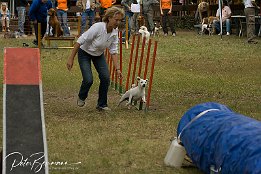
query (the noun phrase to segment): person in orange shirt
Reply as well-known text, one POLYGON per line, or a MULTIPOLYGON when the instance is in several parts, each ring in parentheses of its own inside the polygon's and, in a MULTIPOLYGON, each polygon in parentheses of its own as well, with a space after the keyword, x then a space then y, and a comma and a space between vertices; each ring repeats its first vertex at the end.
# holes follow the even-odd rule
POLYGON ((63 30, 64 36, 70 36, 70 33, 67 21, 67 12, 69 8, 70 2, 70 0, 56 0, 56 3, 55 3, 57 10, 57 16, 63 30))
POLYGON ((176 36, 176 32, 174 26, 174 21, 172 15, 172 0, 160 0, 160 10, 162 17, 162 21, 164 36, 167 36, 168 34, 167 21, 168 19, 169 24, 172 34, 172 36, 176 36))
POLYGON ((99 13, 101 17, 102 20, 102 17, 105 13, 106 9, 112 7, 112 5, 116 3, 116 0, 99 0, 100 4, 100 13, 99 13))

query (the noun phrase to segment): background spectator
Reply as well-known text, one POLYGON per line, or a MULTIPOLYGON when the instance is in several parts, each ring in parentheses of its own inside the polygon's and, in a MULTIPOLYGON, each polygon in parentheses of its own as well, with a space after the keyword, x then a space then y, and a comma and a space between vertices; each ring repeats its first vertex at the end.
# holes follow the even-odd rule
POLYGON ((176 34, 174 26, 174 21, 172 15, 172 0, 160 0, 160 10, 162 17, 162 24, 164 35, 165 36, 169 35, 168 34, 167 21, 168 20, 170 28, 171 28, 172 36, 176 36, 176 34))
POLYGON ((67 12, 70 5, 70 0, 57 0, 56 3, 57 12, 57 16, 63 30, 63 35, 66 36, 70 36, 70 33, 67 20, 67 12))
MULTIPOLYGON (((226 24, 226 35, 230 35, 231 29, 231 19, 230 19, 232 14, 231 10, 227 3, 227 1, 224 1, 222 5, 222 22, 225 26, 226 24)), ((222 34, 224 34, 219 32, 221 32, 220 21, 221 20, 215 20, 214 23, 215 28, 217 33, 222 34)), ((216 17, 220 18, 220 13, 219 8, 216 13, 216 17)))
POLYGON ((247 28, 247 43, 257 43, 257 41, 253 39, 255 39, 255 9, 255 8, 259 8, 255 2, 254 0, 244 0, 245 9, 244 10, 246 18, 247 28))
MULTIPOLYGON (((122 0, 121 3, 121 5, 123 5, 125 12, 125 22, 128 17, 128 40, 129 40, 131 33, 131 24, 133 13, 131 10, 131 4, 133 4, 134 3, 134 0, 122 0)), ((126 31, 123 32, 123 37, 126 38, 126 31)), ((135 2, 135 4, 136 3, 138 2, 135 2)), ((126 25, 126 22, 125 23, 126 25)))
POLYGON ((7 3, 3 2, 1 4, 1 15, 0 13, 1 17, 2 30, 3 32, 7 31, 11 31, 9 29, 10 16, 10 13, 8 7, 7 8, 7 3))
POLYGON ((153 8, 153 4, 155 4, 160 3, 156 0, 142 0, 142 9, 144 10, 142 10, 145 21, 147 27, 149 32, 152 33, 153 33, 154 25, 153 16, 154 12, 153 8))
MULTIPOLYGON (((49 26, 49 18, 51 17, 49 15, 47 16, 47 30, 46 30, 46 35, 51 35, 52 37, 53 33, 52 33, 53 28, 51 26, 49 26), (49 31, 49 27, 50 27, 50 31, 49 31), (50 33, 49 32, 50 32, 50 33)), ((51 3, 52 3, 52 8, 54 8, 55 9, 55 4, 56 4, 56 1, 55 0, 51 0, 51 3)))
POLYGON ((116 0, 99 0, 100 4, 100 13, 99 14, 101 19, 101 21, 105 13, 106 9, 112 7, 112 5, 116 3, 116 0))
POLYGON ((82 9, 82 13, 81 17, 82 15, 81 24, 81 29, 80 33, 81 35, 84 31, 85 33, 86 27, 87 17, 89 17, 89 27, 91 27, 94 21, 96 5, 96 0, 78 0, 76 4, 76 5, 82 9))
POLYGON ((29 14, 30 20, 32 20, 34 25, 34 29, 36 38, 33 42, 33 44, 38 45, 38 23, 41 23, 41 39, 43 38, 46 31, 47 25, 47 12, 51 7, 52 9, 52 4, 50 0, 33 0, 33 2, 30 8, 29 14))
POLYGON ((26 37, 25 33, 24 32, 24 25, 25 21, 26 9, 27 6, 31 6, 30 5, 27 0, 17 0, 17 7, 16 9, 18 13, 18 31, 20 36, 25 37, 26 37))
POLYGON ((199 16, 200 23, 204 22, 203 21, 203 18, 209 17, 210 15, 209 2, 208 4, 207 0, 202 0, 202 2, 198 4, 197 13, 196 11, 195 19, 197 20, 199 16))
MULTIPOLYGON (((131 11, 133 12, 132 21, 132 25, 131 23, 132 29, 133 29, 135 34, 140 34, 138 33, 139 29, 140 25, 139 27, 139 21, 138 21, 140 14, 140 9, 137 13, 137 11, 131 11)), ((134 0, 134 4, 133 2, 132 7, 133 5, 137 5, 139 9, 140 7, 141 9, 140 4, 140 0, 134 0)))

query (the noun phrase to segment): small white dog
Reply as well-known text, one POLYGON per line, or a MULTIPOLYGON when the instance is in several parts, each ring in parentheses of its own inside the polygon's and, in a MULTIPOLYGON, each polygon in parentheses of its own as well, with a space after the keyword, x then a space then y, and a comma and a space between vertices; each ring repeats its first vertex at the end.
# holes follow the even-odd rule
POLYGON ((141 26, 139 30, 139 32, 142 36, 142 40, 145 36, 146 40, 146 42, 147 44, 150 38, 150 33, 148 31, 147 27, 143 26, 141 26))
POLYGON ((123 101, 128 100, 128 103, 127 101, 126 106, 128 106, 132 104, 132 101, 137 101, 141 99, 142 99, 143 104, 144 103, 146 103, 145 93, 145 89, 147 85, 148 79, 144 79, 146 80, 139 78, 141 77, 137 77, 138 85, 137 87, 134 83, 131 88, 127 91, 125 93, 121 98, 118 105, 119 106, 123 101))

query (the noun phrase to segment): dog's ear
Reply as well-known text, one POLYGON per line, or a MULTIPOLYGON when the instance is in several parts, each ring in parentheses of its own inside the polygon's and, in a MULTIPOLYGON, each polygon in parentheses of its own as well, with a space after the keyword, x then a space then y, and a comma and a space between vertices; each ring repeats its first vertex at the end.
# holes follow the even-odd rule
POLYGON ((139 77, 137 77, 137 81, 140 81, 141 78, 139 77))

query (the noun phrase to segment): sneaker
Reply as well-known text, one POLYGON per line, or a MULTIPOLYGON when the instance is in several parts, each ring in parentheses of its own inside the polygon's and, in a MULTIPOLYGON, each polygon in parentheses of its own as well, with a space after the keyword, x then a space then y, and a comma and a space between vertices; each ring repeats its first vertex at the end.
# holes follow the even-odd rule
POLYGON ((175 31, 173 34, 172 32, 172 36, 175 37, 176 35, 175 31))
POLYGON ((85 105, 85 101, 84 101, 79 98, 77 100, 77 104, 79 107, 83 107, 85 105))
POLYGON ((33 40, 33 42, 32 43, 36 46, 38 46, 37 40, 33 40))
POLYGON ((106 106, 107 107, 102 107, 98 106, 95 108, 99 111, 111 111, 111 109, 110 108, 106 106))
POLYGON ((228 32, 225 34, 228 36, 231 34, 228 32))
POLYGON ((217 34, 220 36, 221 34, 222 33, 217 34))
POLYGON ((164 35, 166 38, 168 34, 166 33, 164 33, 164 35))

